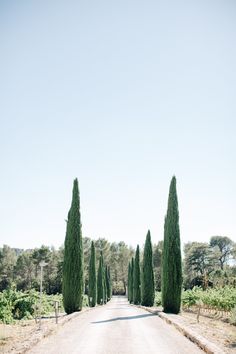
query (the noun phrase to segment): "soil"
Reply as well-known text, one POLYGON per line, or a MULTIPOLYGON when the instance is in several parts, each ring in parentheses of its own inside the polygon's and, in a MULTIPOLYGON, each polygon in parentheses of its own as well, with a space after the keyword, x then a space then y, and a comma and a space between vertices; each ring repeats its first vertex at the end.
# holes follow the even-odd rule
POLYGON ((205 313, 199 316, 199 323, 197 320, 197 313, 184 311, 178 316, 180 316, 184 324, 190 328, 196 333, 200 335, 216 345, 223 350, 227 354, 236 354, 236 326, 230 324, 227 319, 221 318, 215 318, 214 314, 207 314, 205 313))
MULTIPOLYGON (((68 316, 61 314, 59 318, 58 325, 55 322, 55 317, 42 319, 42 323, 41 330, 39 330, 39 324, 35 322, 35 320, 23 320, 11 325, 0 324, 0 352, 5 354, 10 353, 19 354, 24 353, 44 337, 56 331, 58 327, 63 324, 71 318, 72 319, 75 314, 68 316)), ((179 316, 183 324, 191 329, 198 334, 204 337, 216 345, 228 354, 236 354, 236 326, 231 325, 223 319, 204 314, 200 315, 199 321, 198 323, 196 313, 184 311, 179 316)))

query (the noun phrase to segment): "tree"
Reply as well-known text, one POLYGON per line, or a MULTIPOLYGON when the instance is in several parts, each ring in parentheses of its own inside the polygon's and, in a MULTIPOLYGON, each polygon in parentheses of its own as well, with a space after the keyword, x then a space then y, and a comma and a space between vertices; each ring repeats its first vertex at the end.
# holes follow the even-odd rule
POLYGON ((180 241, 179 220, 178 201, 176 187, 176 180, 175 175, 171 181, 169 192, 167 213, 165 218, 164 231, 164 238, 162 260, 162 303, 165 313, 173 313, 177 314, 180 310, 181 301, 182 279, 182 273, 181 254, 180 241))
POLYGON ((97 289, 96 270, 96 258, 94 242, 92 240, 91 247, 91 251, 89 265, 89 284, 88 291, 89 303, 91 307, 94 307, 96 305, 97 299, 97 289))
POLYGON ((49 250, 49 254, 47 260, 47 265, 44 269, 44 288, 47 294, 55 294, 61 291, 61 285, 60 280, 58 277, 58 270, 59 262, 61 261, 60 256, 60 252, 56 251, 54 247, 51 247, 51 250, 49 250))
POLYGON ((144 249, 143 259, 142 270, 142 305, 145 306, 153 306, 154 302, 155 294, 154 279, 153 264, 153 260, 152 247, 150 231, 148 229, 148 232, 146 238, 144 249))
POLYGON ((111 298, 111 288, 110 277, 109 272, 109 268, 106 264, 105 273, 106 284, 107 292, 107 300, 108 302, 111 298))
POLYGON ((38 283, 38 288, 39 290, 40 276, 40 267, 39 263, 44 260, 47 264, 49 262, 50 256, 50 248, 47 246, 43 245, 39 248, 36 248, 33 250, 32 257, 35 267, 35 279, 38 283))
POLYGON ((103 284, 104 291, 103 296, 104 294, 103 299, 103 303, 106 304, 107 302, 107 290, 106 275, 106 264, 105 266, 103 261, 103 284))
POLYGON ((109 295, 110 300, 112 297, 113 292, 112 281, 111 275, 110 266, 108 266, 108 270, 109 284, 110 284, 109 287, 110 292, 109 295))
POLYGON ((100 254, 98 270, 97 281, 97 304, 99 304, 99 305, 104 303, 104 286, 103 263, 103 255, 101 250, 100 254))
POLYGON ((82 307, 84 285, 83 276, 83 256, 82 235, 81 226, 80 207, 80 203, 78 182, 75 178, 73 186, 72 200, 71 207, 68 214, 67 228, 66 232, 65 243, 64 257, 63 270, 63 301, 65 310, 67 314, 77 311, 81 311, 82 307))
POLYGON ((134 288, 133 298, 134 304, 140 304, 141 302, 141 286, 140 267, 140 258, 139 245, 137 245, 135 257, 134 268, 134 280, 133 290, 134 288))
POLYGON ((163 241, 161 240, 155 245, 154 243, 153 250, 153 261, 154 271, 155 289, 157 291, 161 291, 161 271, 162 255, 163 245, 163 241))
POLYGON ((82 242, 83 242, 83 246, 84 264, 84 280, 85 290, 85 294, 88 294, 89 282, 89 267, 91 252, 91 244, 92 240, 88 237, 83 237, 82 242))
POLYGON ((130 275, 130 295, 129 299, 130 303, 133 303, 134 301, 134 258, 133 256, 131 260, 130 275))
POLYGON ((129 259, 133 256, 134 252, 134 250, 126 245, 122 240, 121 242, 117 243, 115 242, 110 245, 110 249, 109 252, 110 252, 109 263, 111 266, 113 278, 113 286, 114 294, 122 294, 122 295, 126 293, 127 281, 127 271, 129 259))
POLYGON ((17 290, 24 290, 22 291, 28 290, 32 288, 32 284, 34 271, 34 264, 32 258, 32 252, 27 251, 29 252, 24 251, 18 256, 16 264, 14 268, 15 270, 16 280, 17 286, 17 290))
POLYGON ((4 244, 2 249, 0 249, 0 291, 4 290, 5 288, 10 287, 12 283, 14 280, 14 268, 16 264, 17 258, 15 250, 4 244))
POLYGON ((186 281, 190 288, 194 287, 192 286, 199 285, 203 287, 203 288, 207 288, 209 279, 209 275, 214 271, 217 259, 216 259, 213 251, 208 243, 191 242, 186 244, 184 248, 185 256, 185 266, 184 270, 185 270, 186 281))
POLYGON ((131 284, 131 264, 129 261, 128 268, 128 301, 130 301, 131 295, 131 288, 130 290, 131 284))
POLYGON ((218 252, 218 258, 220 265, 221 270, 223 270, 225 265, 229 259, 232 254, 233 256, 234 243, 229 237, 225 236, 212 236, 210 240, 210 245, 211 247, 215 247, 218 252))

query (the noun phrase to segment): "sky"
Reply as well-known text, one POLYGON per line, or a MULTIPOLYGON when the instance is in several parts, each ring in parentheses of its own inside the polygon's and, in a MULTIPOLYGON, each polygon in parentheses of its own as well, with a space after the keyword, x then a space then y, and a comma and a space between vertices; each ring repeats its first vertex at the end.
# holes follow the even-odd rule
POLYGON ((235 215, 236 195, 235 185, 236 175, 236 4, 234 0, 161 1, 155 0, 118 0, 36 1, 0 0, 0 164, 1 168, 0 199, 0 248, 4 244, 20 248, 31 248, 45 245, 59 247, 64 243, 66 225, 65 221, 71 202, 73 180, 77 177, 79 181, 83 236, 94 238, 105 237, 111 242, 123 240, 129 245, 143 245, 147 231, 151 230, 152 242, 156 243, 163 239, 164 218, 166 213, 169 186, 172 176, 176 175, 180 218, 181 245, 189 241, 208 242, 212 235, 226 235, 236 242, 236 219, 235 215))

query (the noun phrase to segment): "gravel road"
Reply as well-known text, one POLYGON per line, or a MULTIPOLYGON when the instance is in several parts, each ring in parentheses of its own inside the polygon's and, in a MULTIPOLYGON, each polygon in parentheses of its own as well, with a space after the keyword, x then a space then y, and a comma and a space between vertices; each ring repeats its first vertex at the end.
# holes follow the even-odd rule
POLYGON ((27 353, 34 354, 72 354, 76 353, 81 354, 146 354, 204 354, 200 349, 186 338, 173 327, 165 322, 157 316, 128 304, 126 297, 114 297, 107 305, 93 309, 82 314, 66 324, 58 330, 56 334, 50 336, 44 339, 27 353))

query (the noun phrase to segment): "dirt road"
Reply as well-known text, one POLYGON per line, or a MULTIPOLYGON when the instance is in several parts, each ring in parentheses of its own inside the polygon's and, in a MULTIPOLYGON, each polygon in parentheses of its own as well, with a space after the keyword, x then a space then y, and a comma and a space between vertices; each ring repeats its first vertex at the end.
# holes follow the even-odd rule
POLYGON ((158 317, 143 310, 129 305, 125 297, 115 297, 105 306, 96 308, 82 314, 59 329, 56 334, 44 339, 27 353, 34 354, 136 354, 198 354, 204 354, 201 350, 170 325, 166 323, 158 317))

